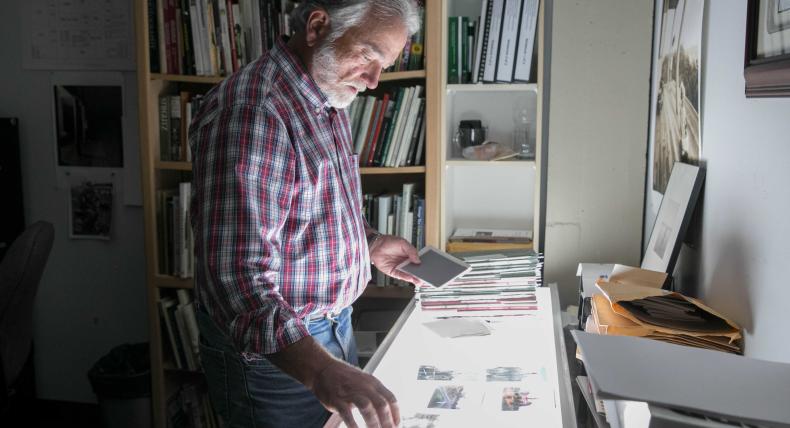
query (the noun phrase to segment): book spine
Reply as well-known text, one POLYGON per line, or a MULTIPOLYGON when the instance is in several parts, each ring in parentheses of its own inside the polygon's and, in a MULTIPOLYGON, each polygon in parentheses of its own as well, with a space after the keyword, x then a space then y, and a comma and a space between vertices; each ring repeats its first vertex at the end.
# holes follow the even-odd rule
POLYGON ((151 73, 158 73, 161 71, 159 57, 159 35, 157 17, 157 0, 147 0, 147 11, 148 31, 149 67, 151 73))
POLYGON ((520 25, 519 38, 515 63, 514 80, 527 82, 530 78, 536 31, 539 0, 524 0, 525 3, 523 7, 520 25))
POLYGON ((504 0, 491 0, 493 5, 491 12, 491 22, 488 34, 488 44, 486 56, 485 67, 483 73, 483 82, 494 82, 496 77, 496 70, 498 59, 499 44, 501 36, 502 22, 504 10, 504 0))
POLYGON ((159 137, 160 159, 162 161, 167 161, 171 160, 170 155, 170 114, 169 95, 161 95, 159 98, 159 137))
POLYGON ((480 25, 478 25, 477 50, 475 64, 473 71, 473 83, 477 83, 482 80, 485 62, 486 62, 490 27, 493 4, 493 0, 483 0, 482 5, 480 21, 480 25))
POLYGON ((510 83, 513 79, 513 73, 515 60, 516 46, 518 38, 519 22, 521 14, 522 0, 506 0, 505 9, 502 24, 502 34, 498 58, 496 80, 500 82, 510 83))
POLYGON ((455 84, 459 83, 458 78, 458 30, 457 26, 458 22, 455 16, 453 16, 448 18, 448 71, 447 80, 448 84, 455 84))

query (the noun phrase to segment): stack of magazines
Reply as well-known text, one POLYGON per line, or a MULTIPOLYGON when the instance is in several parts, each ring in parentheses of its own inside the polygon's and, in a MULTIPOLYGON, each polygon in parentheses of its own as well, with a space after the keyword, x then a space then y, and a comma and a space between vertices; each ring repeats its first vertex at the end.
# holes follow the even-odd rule
POLYGON ((535 288, 542 285, 542 273, 543 256, 531 250, 516 250, 491 253, 463 253, 454 255, 473 267, 470 271, 452 282, 442 287, 423 286, 417 289, 417 298, 423 310, 434 311, 438 310, 462 312, 470 312, 487 311, 487 316, 492 311, 503 315, 528 312, 537 310, 535 288))

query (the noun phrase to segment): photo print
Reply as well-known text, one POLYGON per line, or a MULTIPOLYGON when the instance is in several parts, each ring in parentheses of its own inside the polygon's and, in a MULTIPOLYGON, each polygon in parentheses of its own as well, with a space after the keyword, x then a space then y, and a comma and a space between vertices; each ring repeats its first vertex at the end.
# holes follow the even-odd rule
POLYGON ((428 404, 427 408, 446 409, 458 409, 462 408, 461 404, 465 396, 464 391, 464 387, 460 385, 446 385, 444 386, 440 386, 435 389, 428 404))
POLYGON ((525 407, 533 405, 535 398, 530 392, 525 389, 517 387, 505 387, 502 392, 501 407, 501 411, 518 411, 525 407))
POLYGON ((534 375, 538 373, 534 372, 527 372, 519 367, 494 367, 486 370, 486 381, 489 382, 503 381, 512 382, 519 382, 527 375, 534 375))
POLYGON ((123 167, 123 132, 122 123, 123 117, 122 86, 99 86, 67 85, 53 85, 54 100, 55 128, 58 166, 73 167, 107 167, 118 168, 123 167))
POLYGON ((654 89, 656 94, 655 98, 653 172, 653 190, 664 193, 675 160, 694 165, 699 161, 701 150, 700 119, 700 68, 702 25, 704 0, 664 0, 663 7, 658 64, 658 88, 654 89))
POLYGON ((443 370, 437 369, 435 366, 423 365, 419 367, 418 371, 417 380, 453 380, 455 372, 450 370, 443 370))
POLYGON ((111 227, 113 192, 113 183, 94 183, 86 181, 71 187, 69 202, 69 209, 70 237, 82 239, 98 239, 109 240, 111 227))
POLYGON ((415 415, 403 418, 400 425, 401 428, 435 428, 440 415, 434 414, 417 413, 415 415))

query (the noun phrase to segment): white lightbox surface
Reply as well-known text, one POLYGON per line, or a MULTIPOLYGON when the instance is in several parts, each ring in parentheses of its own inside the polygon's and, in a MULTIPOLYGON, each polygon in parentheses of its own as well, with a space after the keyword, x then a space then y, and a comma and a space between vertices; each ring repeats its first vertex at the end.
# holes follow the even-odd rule
MULTIPOLYGON (((555 341, 555 322, 552 301, 552 293, 549 287, 537 287, 537 309, 522 316, 495 317, 493 312, 472 312, 470 319, 482 321, 492 334, 485 336, 443 338, 423 324, 447 317, 460 316, 456 311, 422 311, 416 303, 389 345, 385 341, 378 353, 384 352, 372 373, 397 396, 403 427, 563 427, 563 418, 561 404, 561 381, 557 366, 558 352, 565 349, 555 341)), ((356 420, 360 427, 365 426, 363 418, 355 411, 356 420)))

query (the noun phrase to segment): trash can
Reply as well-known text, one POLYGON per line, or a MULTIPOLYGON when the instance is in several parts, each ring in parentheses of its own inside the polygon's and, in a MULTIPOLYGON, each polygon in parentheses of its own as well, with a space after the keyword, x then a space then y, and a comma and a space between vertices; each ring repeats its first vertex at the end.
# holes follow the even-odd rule
POLYGON ((97 396, 104 426, 108 428, 147 428, 152 426, 151 399, 151 381, 149 349, 149 343, 119 345, 98 360, 87 373, 93 390, 97 396))

